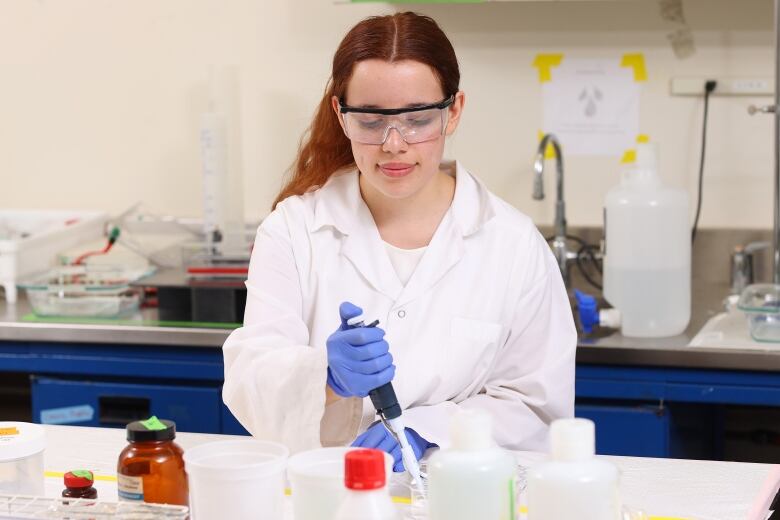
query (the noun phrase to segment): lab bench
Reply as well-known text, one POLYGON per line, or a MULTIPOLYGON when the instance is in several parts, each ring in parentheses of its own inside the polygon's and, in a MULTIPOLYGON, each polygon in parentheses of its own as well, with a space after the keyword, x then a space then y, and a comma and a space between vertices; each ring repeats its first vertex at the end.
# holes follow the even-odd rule
MULTIPOLYGON (((778 477, 778 467, 765 464, 621 457, 604 457, 621 471, 620 490, 622 502, 636 511, 641 510, 655 518, 742 520, 746 518, 754 503, 761 503, 763 497, 771 495, 766 491, 778 477)), ((62 489, 62 474, 74 468, 88 466, 98 477, 95 482, 101 500, 116 501, 116 462, 118 454, 126 444, 124 430, 46 425, 47 446, 44 454, 45 496, 58 497, 62 489)), ((185 451, 202 443, 232 439, 228 436, 188 433, 177 427, 177 442, 185 451)), ((518 464, 526 468, 542 459, 545 454, 530 452, 514 452, 518 464)), ((393 483, 402 479, 391 477, 391 492, 406 497, 409 490, 393 483), (406 489, 406 495, 402 495, 402 489, 406 489)), ((285 519, 292 519, 291 502, 288 498, 285 504, 285 519)), ((405 513, 405 507, 399 499, 399 513, 405 513)), ((525 506, 525 495, 521 493, 520 504, 525 506)), ((520 488, 524 479, 520 476, 520 488)))
MULTIPOLYGON (((31 309, 23 298, 13 306, 0 302, 0 372, 29 373, 34 422, 104 426, 120 426, 150 412, 176 421, 183 430, 208 433, 244 433, 243 429, 222 403, 223 363, 221 347, 230 330, 121 324, 69 323, 44 323, 24 321, 31 309)), ((577 349, 576 414, 597 421, 599 454, 661 457, 716 458, 723 456, 722 433, 725 406, 780 407, 780 346, 759 350, 736 350, 686 346, 718 305, 699 305, 686 333, 673 338, 633 340, 616 333, 592 339, 582 338, 577 349), (691 435, 699 440, 707 438, 704 448, 690 442, 691 435)), ((694 301, 718 302, 726 286, 713 285, 695 290, 694 301)), ((154 320, 154 311, 145 310, 144 320, 154 320)))

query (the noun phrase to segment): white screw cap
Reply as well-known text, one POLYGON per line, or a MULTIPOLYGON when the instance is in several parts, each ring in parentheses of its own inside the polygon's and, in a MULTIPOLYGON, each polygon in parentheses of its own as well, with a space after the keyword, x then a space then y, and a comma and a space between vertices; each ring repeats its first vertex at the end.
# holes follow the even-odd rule
POLYGON ((553 460, 573 462, 589 459, 595 455, 595 425, 591 420, 579 418, 571 418, 569 419, 558 419, 553 422, 550 429, 550 435, 551 455, 553 460))

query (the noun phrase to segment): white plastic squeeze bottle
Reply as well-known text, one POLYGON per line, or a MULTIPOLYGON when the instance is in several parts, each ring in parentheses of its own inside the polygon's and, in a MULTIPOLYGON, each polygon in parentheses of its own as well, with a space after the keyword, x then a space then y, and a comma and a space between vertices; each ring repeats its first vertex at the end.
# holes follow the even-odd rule
POLYGON ((621 504, 619 496, 618 471, 614 465, 595 457, 595 427, 592 421, 585 419, 560 419, 553 422, 550 429, 551 454, 549 460, 533 466, 529 469, 527 477, 528 520, 556 520, 572 518, 587 518, 591 520, 619 520, 621 516, 621 504))
POLYGON ((334 520, 399 520, 398 512, 390 497, 386 484, 385 463, 384 452, 374 449, 361 449, 348 452, 345 456, 345 485, 347 489, 347 495, 338 510, 334 520))
POLYGON ((512 520, 516 519, 515 492, 516 462, 513 455, 497 446, 492 437, 492 420, 488 413, 482 410, 462 409, 454 415, 451 424, 451 447, 435 452, 428 461, 428 503, 430 520, 512 520))

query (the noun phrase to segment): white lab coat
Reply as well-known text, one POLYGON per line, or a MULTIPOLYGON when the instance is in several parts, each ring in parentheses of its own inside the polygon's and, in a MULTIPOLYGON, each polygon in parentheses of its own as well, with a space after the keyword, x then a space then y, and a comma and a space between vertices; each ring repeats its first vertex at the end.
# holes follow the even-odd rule
POLYGON ((509 449, 545 450, 549 423, 556 418, 573 416, 576 333, 565 288, 552 253, 530 219, 491 193, 458 163, 454 199, 406 287, 397 278, 371 214, 360 196, 357 171, 334 175, 321 189, 283 200, 259 227, 249 269, 244 326, 234 331, 224 344, 225 378, 223 397, 230 410, 255 437, 282 442, 294 452, 324 445, 348 444, 377 419, 369 399, 348 398, 325 407, 327 337, 339 327, 338 305, 346 300, 362 307, 367 322, 379 318, 397 368, 393 383, 407 426, 441 447, 448 445, 449 416, 459 408, 480 408, 492 414, 496 442, 509 449))

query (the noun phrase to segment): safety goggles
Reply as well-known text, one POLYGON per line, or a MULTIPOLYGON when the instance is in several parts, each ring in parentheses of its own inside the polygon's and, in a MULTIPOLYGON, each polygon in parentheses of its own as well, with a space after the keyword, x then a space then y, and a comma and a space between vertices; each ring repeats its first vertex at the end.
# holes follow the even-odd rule
POLYGON ((448 118, 448 108, 454 101, 454 95, 438 103, 407 108, 389 109, 351 107, 341 103, 339 110, 343 118, 345 133, 349 139, 362 144, 377 145, 383 144, 389 136, 391 129, 395 129, 408 144, 414 144, 432 140, 444 135, 448 118))

